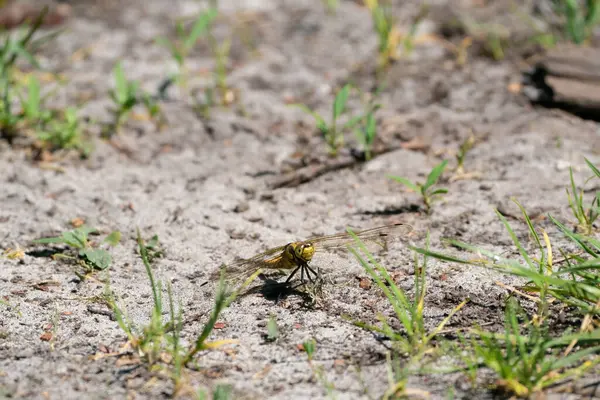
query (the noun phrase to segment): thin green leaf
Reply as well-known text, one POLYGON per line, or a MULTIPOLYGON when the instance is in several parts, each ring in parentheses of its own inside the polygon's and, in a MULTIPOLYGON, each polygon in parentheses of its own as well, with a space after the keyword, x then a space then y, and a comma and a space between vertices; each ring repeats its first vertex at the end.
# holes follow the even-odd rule
POLYGON ((367 142, 369 145, 372 144, 376 134, 376 120, 372 112, 367 115, 367 119, 365 127, 365 135, 367 139, 367 142))
POLYGON ((193 48, 196 42, 208 29, 210 25, 219 13, 215 8, 211 8, 203 13, 199 15, 199 16, 191 30, 190 33, 184 42, 184 48, 188 51, 193 48))
POLYGON ((344 129, 351 129, 366 117, 364 115, 360 115, 358 116, 353 117, 345 124, 343 126, 344 129))
POLYGON ((40 65, 32 54, 19 44, 15 46, 14 50, 15 54, 17 54, 21 57, 25 59, 35 68, 40 69, 40 65))
POLYGON ((33 240, 33 243, 40 244, 50 244, 65 243, 64 238, 62 236, 58 237, 42 238, 33 240))
POLYGON ((540 239, 534 227, 532 222, 529 217, 524 207, 519 203, 517 199, 513 198, 513 202, 519 207, 525 219, 527 225, 529 229, 530 233, 538 244, 538 248, 543 252, 543 247, 540 239))
POLYGON ((428 176, 426 181, 423 187, 426 189, 430 187, 436 183, 443 172, 448 162, 447 160, 443 160, 443 161, 434 167, 428 176))
MULTIPOLYGON (((586 158, 585 159, 584 157, 585 161, 589 167, 594 173, 599 179, 600 177, 600 170, 590 161, 586 158)), ((599 8, 600 10, 600 5, 599 8)))
POLYGON ((572 353, 565 357, 560 357, 552 364, 552 368, 555 369, 564 368, 572 365, 576 363, 581 363, 586 356, 593 354, 598 354, 600 351, 600 346, 592 347, 580 350, 576 352, 572 353))
POLYGON ((579 246, 586 252, 595 257, 599 256, 592 248, 588 246, 588 245, 582 236, 576 234, 570 230, 566 228, 563 224, 550 215, 548 215, 549 219, 569 238, 573 241, 579 246))
POLYGON ((440 188, 436 189, 430 193, 430 196, 438 195, 440 194, 444 194, 448 193, 448 189, 446 188, 440 188))
POLYGON ((436 252, 429 250, 412 246, 409 246, 410 249, 418 253, 431 257, 444 261, 450 262, 454 262, 464 264, 474 264, 470 261, 466 260, 456 257, 441 253, 436 252))
POLYGON ((349 93, 350 88, 350 84, 346 84, 337 94, 334 101, 333 112, 333 119, 336 120, 344 111, 347 101, 349 93))
POLYGON ((40 103, 41 105, 40 96, 40 84, 38 79, 32 75, 29 77, 27 99, 26 103, 23 105, 24 111, 27 116, 31 118, 37 118, 40 114, 40 103))
POLYGON ((388 175, 388 178, 392 179, 406 186, 410 189, 416 192, 420 192, 420 187, 416 184, 406 178, 397 176, 388 175))
POLYGON ((535 267, 529 256, 527 252, 523 247, 505 217, 496 209, 495 211, 498 216, 504 225, 515 245, 516 246, 528 265, 531 269, 535 269, 535 267))
POLYGON ((115 81, 115 91, 116 99, 119 104, 125 104, 129 96, 129 88, 127 80, 120 60, 115 66, 113 70, 114 77, 115 81))
POLYGON ((325 122, 323 118, 317 113, 312 110, 305 105, 300 103, 293 103, 295 104, 291 104, 291 106, 297 107, 314 117, 318 124, 319 123, 325 124, 325 122))

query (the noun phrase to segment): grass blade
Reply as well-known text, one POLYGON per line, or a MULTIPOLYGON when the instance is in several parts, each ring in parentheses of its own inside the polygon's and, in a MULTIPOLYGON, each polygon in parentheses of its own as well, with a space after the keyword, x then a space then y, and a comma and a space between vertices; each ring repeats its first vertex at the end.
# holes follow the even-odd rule
POLYGON ((447 160, 443 160, 443 161, 434 167, 429 174, 425 183, 423 186, 426 189, 430 187, 436 183, 443 172, 446 166, 448 161, 447 160))
POLYGON ((410 189, 418 193, 420 192, 420 188, 415 184, 406 178, 397 176, 388 175, 388 178, 392 179, 406 186, 410 189))
POLYGON ((344 111, 347 101, 349 93, 350 88, 350 84, 346 84, 338 93, 335 98, 334 102, 333 111, 333 119, 336 120, 344 111))

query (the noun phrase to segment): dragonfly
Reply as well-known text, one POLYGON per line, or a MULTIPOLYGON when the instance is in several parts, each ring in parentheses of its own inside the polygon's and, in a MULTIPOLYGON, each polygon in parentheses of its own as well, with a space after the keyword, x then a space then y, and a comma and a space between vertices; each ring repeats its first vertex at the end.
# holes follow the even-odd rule
MULTIPOLYGON (((314 282, 312 275, 316 279, 319 275, 309 264, 315 254, 340 249, 347 249, 348 245, 355 243, 354 238, 348 233, 340 233, 331 235, 310 238, 305 240, 292 242, 285 245, 273 248, 248 259, 240 259, 224 266, 225 273, 234 279, 248 277, 260 270, 292 270, 284 284, 289 283, 296 274, 300 271, 300 279, 304 284, 306 276, 310 282, 314 282)), ((355 232, 353 233, 365 244, 375 244, 385 249, 389 239, 406 235, 412 231, 412 226, 398 223, 355 232)), ((218 273, 212 276, 217 278, 218 273)))

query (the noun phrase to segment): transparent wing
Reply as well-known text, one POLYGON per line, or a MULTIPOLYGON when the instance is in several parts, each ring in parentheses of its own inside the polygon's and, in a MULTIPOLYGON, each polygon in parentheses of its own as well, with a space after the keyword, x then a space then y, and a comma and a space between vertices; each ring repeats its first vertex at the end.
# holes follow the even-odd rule
POLYGON ((242 276, 248 273, 252 273, 258 269, 264 267, 269 268, 273 268, 273 265, 277 263, 281 258, 286 245, 270 249, 264 252, 247 259, 238 259, 224 266, 211 275, 213 279, 219 279, 221 271, 224 267, 227 275, 234 276, 242 276))
MULTIPOLYGON (((412 226, 400 223, 359 231, 353 231, 365 244, 375 244, 384 248, 389 240, 395 237, 405 236, 412 231, 412 226)), ((354 239, 347 232, 326 236, 312 238, 305 241, 311 243, 315 246, 315 251, 320 252, 335 249, 345 248, 349 244, 354 243, 354 239)))

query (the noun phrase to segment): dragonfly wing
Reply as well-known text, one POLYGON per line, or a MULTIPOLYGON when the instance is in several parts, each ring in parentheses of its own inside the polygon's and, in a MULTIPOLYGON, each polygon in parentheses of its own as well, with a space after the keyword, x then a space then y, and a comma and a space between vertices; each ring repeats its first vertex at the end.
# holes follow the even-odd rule
POLYGON ((242 276, 247 274, 250 275, 260 268, 273 268, 274 264, 278 263, 282 256, 281 255, 286 246, 278 246, 280 247, 273 248, 247 259, 239 259, 223 266, 213 274, 212 279, 219 279, 221 270, 224 269, 227 276, 242 276))
MULTIPOLYGON (((412 227, 405 224, 395 224, 386 226, 369 229, 361 231, 353 231, 358 238, 367 245, 376 245, 384 248, 391 238, 404 236, 412 231, 412 227)), ((316 251, 323 251, 346 248, 347 245, 355 243, 352 236, 347 232, 305 240, 315 246, 316 251)))

